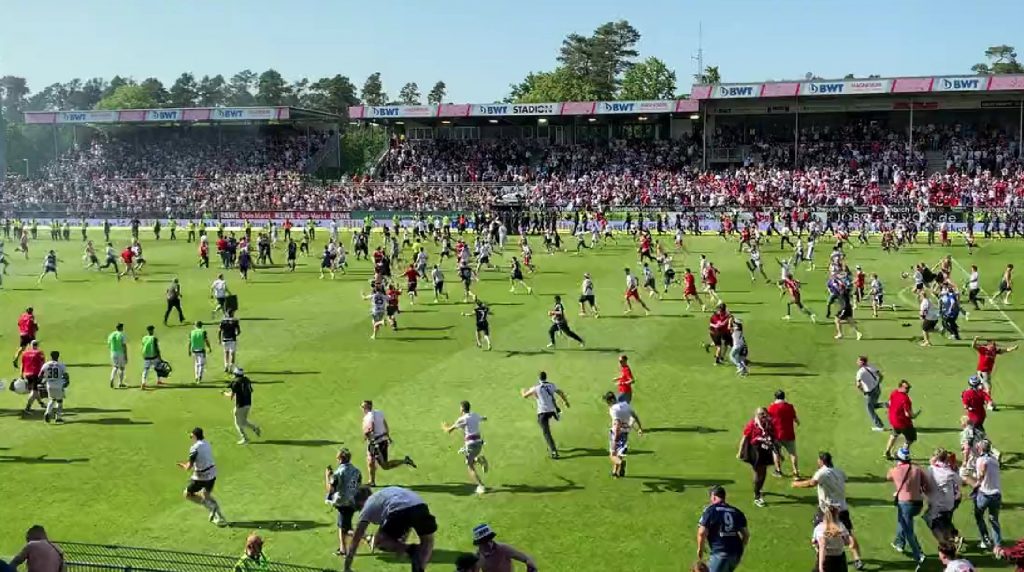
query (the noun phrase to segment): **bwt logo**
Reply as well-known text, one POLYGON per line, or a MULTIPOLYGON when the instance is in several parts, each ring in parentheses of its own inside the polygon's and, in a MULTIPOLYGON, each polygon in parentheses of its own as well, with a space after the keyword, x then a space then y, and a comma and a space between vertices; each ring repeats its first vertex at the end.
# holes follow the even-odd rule
POLYGON ((838 94, 844 92, 844 84, 840 83, 833 83, 815 84, 813 83, 809 85, 811 93, 822 94, 838 94))
POLYGON ((488 115, 503 115, 507 114, 508 110, 508 105, 480 105, 479 108, 481 114, 488 115))
POLYGON ((633 103, 603 103, 602 105, 605 111, 610 112, 630 112, 634 110, 635 104, 633 103))
POLYGON ((177 112, 173 111, 151 111, 149 114, 149 118, 152 119, 163 120, 161 119, 172 120, 177 118, 177 112))
POLYGON ((66 121, 85 121, 87 117, 85 113, 64 113, 62 118, 66 121))
POLYGON ((974 90, 979 88, 979 79, 943 79, 942 84, 943 88, 949 90, 974 90))
POLYGON ((244 114, 244 110, 232 109, 221 110, 220 115, 224 118, 242 118, 244 114))
POLYGON ((721 97, 742 97, 746 96, 748 97, 753 95, 753 87, 749 86, 737 87, 719 87, 719 93, 721 97))
POLYGON ((399 116, 399 112, 400 110, 396 107, 392 107, 390 108, 372 108, 374 116, 389 117, 395 117, 399 116))

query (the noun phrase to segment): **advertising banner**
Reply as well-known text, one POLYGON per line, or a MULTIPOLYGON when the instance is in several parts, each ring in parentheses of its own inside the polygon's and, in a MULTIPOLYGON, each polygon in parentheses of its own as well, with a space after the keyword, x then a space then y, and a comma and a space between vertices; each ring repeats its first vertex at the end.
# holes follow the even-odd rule
POLYGON ((709 99, 711 97, 714 86, 708 85, 693 85, 691 88, 690 98, 694 100, 709 99))
POLYGON ((987 85, 987 78, 978 76, 965 76, 963 77, 935 77, 933 83, 932 90, 938 92, 953 92, 976 91, 984 90, 987 85))
POLYGON ((654 100, 652 101, 630 101, 598 102, 595 108, 595 113, 600 114, 618 114, 641 113, 665 113, 673 111, 676 102, 669 100, 654 100))
POLYGON ((800 86, 799 82, 786 82, 784 83, 767 83, 763 85, 760 96, 763 97, 790 97, 798 95, 800 86))
POLYGON ((438 106, 438 110, 437 115, 440 117, 464 117, 469 115, 472 106, 469 104, 443 104, 438 106))
POLYGON ((759 97, 761 92, 762 84, 733 84, 731 85, 721 85, 715 86, 710 96, 714 99, 749 98, 759 97))
POLYGON ((987 89, 992 91, 1009 90, 1024 90, 1024 75, 996 75, 989 76, 987 89))
POLYGON ((562 105, 561 115, 590 115, 594 113, 596 102, 567 102, 562 105))
POLYGON ((815 81, 802 83, 800 95, 848 95, 881 94, 891 92, 892 80, 884 79, 870 79, 868 80, 815 81))
POLYGON ((278 119, 280 108, 270 107, 261 107, 257 108, 213 108, 210 118, 219 121, 246 120, 271 120, 278 119))
POLYGON ((58 112, 56 118, 56 123, 110 123, 118 121, 118 111, 69 111, 67 112, 58 112))
POLYGON ((55 123, 57 114, 53 112, 24 112, 24 122, 27 124, 51 124, 55 123))
POLYGON ((170 121, 179 121, 182 117, 182 109, 160 109, 158 110, 147 110, 145 114, 145 121, 149 122, 170 121))
POLYGON ((892 93, 915 93, 928 92, 932 90, 932 85, 935 78, 899 78, 893 81, 892 93))
POLYGON ((350 213, 346 211, 265 211, 245 210, 247 211, 225 211, 219 213, 219 218, 227 220, 237 219, 240 220, 270 220, 279 221, 290 220, 294 223, 310 219, 315 220, 338 220, 350 218, 350 213))
POLYGON ((679 100, 676 102, 675 111, 677 113, 697 113, 699 110, 699 100, 687 99, 685 100, 679 100))
POLYGON ((493 103, 489 104, 473 104, 470 115, 475 116, 529 116, 558 115, 561 111, 561 103, 510 104, 501 103, 493 103))

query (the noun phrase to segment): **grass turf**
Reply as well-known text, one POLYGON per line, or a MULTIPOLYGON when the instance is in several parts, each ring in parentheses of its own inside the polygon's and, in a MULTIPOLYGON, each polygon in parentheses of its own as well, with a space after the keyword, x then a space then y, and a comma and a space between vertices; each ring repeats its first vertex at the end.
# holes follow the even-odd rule
MULTIPOLYGON (((370 264, 351 260, 350 274, 318 281, 316 259, 302 259, 294 275, 277 268, 256 271, 247 284, 229 272, 229 286, 240 295, 242 326, 238 358, 256 384, 252 417, 266 432, 248 446, 236 446, 229 400, 221 395, 220 352, 215 344, 205 385, 193 387, 186 349, 187 326, 160 327, 167 281, 180 277, 187 319, 209 319, 209 285, 218 270, 195 267, 194 244, 153 240, 145 233, 147 265, 141 280, 116 283, 111 275, 81 270, 79 242, 33 241, 31 261, 8 250, 12 265, 0 295, 0 347, 14 353, 17 315, 28 305, 36 307, 43 350, 60 349, 72 376, 66 426, 45 426, 39 415, 21 420, 22 395, 0 394, 0 471, 4 484, 0 553, 13 553, 28 524, 43 523, 54 539, 240 554, 246 533, 262 528, 271 560, 337 568, 335 514, 323 504, 322 474, 340 445, 350 447, 363 469, 359 401, 369 398, 389 416, 395 456, 410 454, 420 466, 380 473, 378 483, 405 485, 423 494, 440 523, 434 569, 449 569, 457 553, 469 550, 471 526, 488 521, 504 540, 534 555, 543 569, 681 570, 693 560, 696 522, 711 484, 723 484, 750 521, 752 537, 743 570, 796 570, 811 566, 810 521, 816 502, 814 490, 790 490, 788 480, 769 478, 766 509, 752 506, 750 469, 734 458, 741 429, 757 406, 769 403, 774 390, 784 388, 801 417, 798 440, 802 471, 813 471, 816 451, 829 449, 848 476, 852 515, 869 569, 911 569, 910 560, 891 551, 895 517, 882 452, 887 434, 872 433, 852 379, 857 355, 865 352, 886 373, 886 394, 900 377, 911 379, 922 435, 914 451, 919 458, 937 446, 958 448, 959 394, 973 370, 972 334, 1015 343, 1024 315, 1018 306, 980 311, 962 324, 966 342, 937 341, 931 349, 917 347, 916 306, 899 275, 915 261, 936 262, 946 249, 918 246, 890 256, 875 246, 851 250, 850 262, 884 278, 889 300, 902 306, 898 315, 857 312, 866 339, 834 341, 831 323, 811 324, 802 314, 782 323, 784 306, 774 285, 751 283, 735 244, 713 237, 687 238, 689 255, 676 254, 676 270, 697 266, 696 253, 705 253, 722 269, 721 295, 745 322, 753 370, 746 380, 736 377, 731 366, 714 367, 700 344, 706 340, 706 315, 685 311, 678 286, 645 317, 621 315, 622 267, 637 267, 629 239, 579 256, 537 254, 532 296, 508 293, 507 271, 485 272, 474 288, 493 308, 491 353, 476 349, 467 305, 429 303, 429 283, 415 307, 404 300, 399 329, 370 342, 368 303, 359 298, 370 275, 370 264), (606 409, 598 397, 613 386, 619 353, 628 353, 638 380, 634 405, 649 433, 633 440, 627 479, 608 477, 606 409), (203 426, 212 442, 220 474, 216 494, 232 527, 220 530, 207 523, 204 510, 180 498, 187 475, 173 465, 187 454, 189 428, 203 426), (492 492, 476 497, 458 453, 461 438, 442 434, 441 423, 455 419, 462 398, 488 419, 483 428, 492 469, 484 478, 492 492), (572 406, 553 429, 564 458, 547 460, 532 401, 520 399, 519 389, 531 385, 540 369, 568 393, 572 406), (173 386, 146 394, 137 389, 141 367, 139 341, 146 324, 156 324, 164 354, 174 365, 173 386), (118 320, 127 324, 130 390, 110 390, 106 337, 118 320), (584 351, 561 339, 557 351, 545 350, 548 309, 555 293, 564 295, 572 326, 588 342, 584 351), (575 317, 580 275, 587 270, 595 277, 601 319, 575 317), (35 285, 43 250, 54 246, 62 257, 61 280, 35 285)), ((1024 393, 1018 385, 1021 355, 1001 356, 997 366, 997 399, 1005 407, 986 423, 994 442, 1012 457, 1004 474, 1003 535, 1012 540, 1022 524, 1016 490, 1023 481, 1017 444, 1024 393)), ((978 263, 987 290, 994 290, 1004 263, 1020 260, 1024 247, 1016 242, 994 240, 970 257, 960 245, 950 250, 960 264, 978 263)), ((805 302, 823 319, 825 271, 800 270, 805 302)), ((408 565, 372 556, 359 556, 355 570, 403 570, 408 565)), ((978 539, 969 510, 962 507, 955 518, 969 539, 978 539)), ((453 301, 462 294, 450 261, 444 267, 453 301)), ((778 246, 765 248, 767 273, 776 279, 778 246)), ((935 543, 919 521, 917 531, 928 554, 935 555, 935 543)), ((828 247, 819 249, 818 262, 824 267, 828 247)), ((974 552, 975 564, 990 562, 974 552)), ((311 249, 322 249, 323 233, 311 249)))

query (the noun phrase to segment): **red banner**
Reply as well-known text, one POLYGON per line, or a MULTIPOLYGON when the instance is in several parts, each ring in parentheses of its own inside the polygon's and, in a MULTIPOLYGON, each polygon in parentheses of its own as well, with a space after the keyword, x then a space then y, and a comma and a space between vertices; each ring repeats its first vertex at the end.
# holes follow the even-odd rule
POLYGON ((297 221, 310 219, 317 220, 346 219, 350 217, 349 211, 228 211, 219 213, 219 219, 263 220, 282 220, 289 219, 297 221))

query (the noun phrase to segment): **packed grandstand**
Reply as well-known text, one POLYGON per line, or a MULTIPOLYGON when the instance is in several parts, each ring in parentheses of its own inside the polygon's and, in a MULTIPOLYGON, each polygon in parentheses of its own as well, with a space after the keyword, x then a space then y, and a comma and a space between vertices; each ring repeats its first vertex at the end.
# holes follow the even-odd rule
POLYGON ((420 211, 487 209, 497 204, 528 205, 532 208, 749 208, 899 206, 911 208, 966 207, 1010 208, 1024 205, 1024 164, 1021 160, 1019 105, 1012 109, 1004 91, 934 89, 950 79, 932 78, 926 100, 915 86, 914 101, 896 93, 902 79, 875 81, 888 91, 876 93, 855 82, 694 87, 701 101, 582 104, 570 103, 533 106, 424 106, 413 108, 352 108, 354 129, 387 129, 391 140, 365 175, 331 180, 316 176, 316 160, 333 135, 327 128, 310 132, 284 123, 208 130, 181 123, 156 126, 132 123, 88 129, 89 115, 63 114, 82 131, 79 143, 31 178, 8 178, 0 201, 3 210, 24 213, 194 217, 224 211, 343 211, 389 209, 420 211), (801 104, 801 94, 843 93, 849 91, 844 108, 817 100, 801 104), (571 109, 582 117, 534 117, 571 109), (654 115, 659 111, 680 110, 683 103, 698 113, 654 115), (780 95, 764 106, 754 93, 780 95), (443 107, 462 117, 446 120, 443 107), (601 105, 613 115, 601 116, 601 105))

